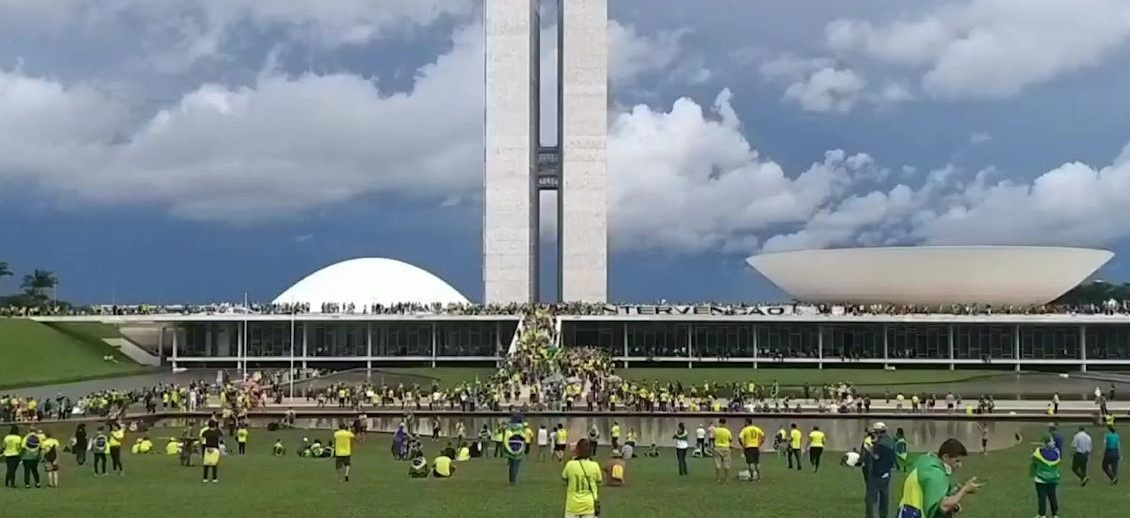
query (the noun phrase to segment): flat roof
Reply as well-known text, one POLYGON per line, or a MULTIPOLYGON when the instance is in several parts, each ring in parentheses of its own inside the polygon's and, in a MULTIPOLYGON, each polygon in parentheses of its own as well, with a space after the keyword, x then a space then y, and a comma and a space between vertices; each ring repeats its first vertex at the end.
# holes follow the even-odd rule
MULTIPOLYGON (((998 324, 1051 325, 1130 324, 1130 315, 1009 314, 989 315, 916 314, 896 315, 834 315, 800 314, 760 315, 751 314, 733 315, 688 314, 678 314, 559 315, 562 322, 672 322, 755 323, 874 324, 998 324)), ((199 314, 195 315, 164 314, 160 315, 98 315, 29 317, 33 320, 43 322, 98 322, 112 324, 188 323, 253 321, 260 322, 411 322, 417 323, 440 322, 517 322, 521 317, 517 315, 417 315, 315 314, 284 315, 274 314, 199 314)))

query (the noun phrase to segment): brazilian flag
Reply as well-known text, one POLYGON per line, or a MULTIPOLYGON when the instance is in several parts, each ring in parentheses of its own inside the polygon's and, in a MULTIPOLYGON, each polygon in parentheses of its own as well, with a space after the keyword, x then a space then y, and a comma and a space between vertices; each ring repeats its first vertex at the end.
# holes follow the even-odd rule
POLYGON ((524 423, 510 423, 507 427, 503 435, 503 442, 505 453, 508 458, 522 458, 525 454, 527 441, 525 436, 524 423))

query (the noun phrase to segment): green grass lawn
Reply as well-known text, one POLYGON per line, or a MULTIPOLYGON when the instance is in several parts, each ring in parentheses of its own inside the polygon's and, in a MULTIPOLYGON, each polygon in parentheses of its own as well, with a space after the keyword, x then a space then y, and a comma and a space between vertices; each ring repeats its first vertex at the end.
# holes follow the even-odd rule
MULTIPOLYGON (((315 435, 315 431, 277 433, 253 429, 247 457, 225 456, 220 467, 221 484, 201 485, 199 467, 179 468, 176 458, 163 455, 125 456, 126 477, 92 477, 89 465, 79 468, 69 456, 63 458, 62 490, 6 490, 2 494, 4 516, 25 517, 49 512, 52 516, 112 516, 116 518, 221 516, 226 517, 423 517, 496 518, 500 516, 557 517, 563 515, 564 489, 559 480, 561 464, 526 460, 518 488, 507 487, 505 462, 495 459, 476 459, 460 464, 454 478, 446 480, 408 480, 406 464, 388 457, 388 436, 370 436, 367 443, 355 446, 353 480, 346 484, 336 483, 332 459, 271 458, 268 451, 275 437, 282 436, 291 449, 301 435, 315 435)), ((605 518, 761 516, 779 518, 842 518, 862 515, 862 482, 858 470, 838 467, 838 455, 830 453, 821 473, 787 471, 782 458, 765 454, 762 482, 715 485, 710 460, 692 459, 690 477, 677 478, 674 456, 667 450, 660 459, 638 459, 629 463, 627 488, 601 488, 605 518)), ((988 481, 982 492, 967 499, 962 517, 977 518, 1031 517, 1035 515, 1034 488, 1027 471, 1031 451, 1025 446, 984 456, 972 456, 956 477, 960 480, 975 475, 988 481)), ((1063 516, 1098 518, 1125 517, 1130 495, 1125 486, 1112 487, 1098 477, 1096 457, 1091 470, 1096 479, 1084 489, 1074 482, 1066 466, 1060 496, 1063 516)), ((892 488, 892 506, 897 505, 902 479, 899 474, 892 488)), ((438 448, 427 442, 429 456, 438 448)), ((169 434, 154 430, 153 437, 169 434)))
POLYGON ((865 369, 782 369, 774 368, 762 369, 725 367, 721 368, 699 367, 688 369, 683 365, 675 367, 617 369, 617 374, 627 379, 638 380, 680 381, 700 385, 705 381, 727 383, 737 381, 770 384, 775 380, 783 386, 799 386, 806 383, 815 384, 846 382, 859 386, 903 385, 960 382, 1000 374, 1004 371, 929 369, 899 370, 888 371, 879 368, 865 369))
POLYGON ((30 320, 0 318, 0 388, 8 388, 75 381, 91 378, 133 373, 144 371, 142 367, 101 341, 100 337, 107 330, 97 327, 61 330, 30 320), (118 363, 104 361, 103 356, 113 354, 118 363), (83 334, 92 331, 96 334, 83 334))
POLYGON ((116 325, 97 322, 59 322, 49 324, 49 326, 67 333, 75 334, 100 339, 120 338, 121 334, 119 329, 116 325))

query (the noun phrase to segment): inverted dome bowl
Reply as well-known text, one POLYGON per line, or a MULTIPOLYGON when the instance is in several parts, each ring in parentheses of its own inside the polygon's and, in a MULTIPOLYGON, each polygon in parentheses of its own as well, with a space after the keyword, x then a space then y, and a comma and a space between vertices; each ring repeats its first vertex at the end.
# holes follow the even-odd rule
POLYGON ((1076 286, 1110 260, 1114 254, 1107 250, 1059 247, 1000 246, 922 246, 810 250, 763 254, 746 259, 750 265, 784 291, 797 300, 818 303, 898 304, 905 305, 981 304, 1022 306, 1043 304, 1051 301, 1076 286))

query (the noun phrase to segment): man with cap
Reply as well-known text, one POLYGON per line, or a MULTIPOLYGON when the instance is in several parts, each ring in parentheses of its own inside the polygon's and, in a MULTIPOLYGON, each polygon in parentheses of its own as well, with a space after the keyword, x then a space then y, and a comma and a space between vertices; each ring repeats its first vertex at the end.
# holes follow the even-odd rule
POLYGON ((894 441, 887 433, 887 426, 881 422, 877 422, 871 427, 874 437, 872 446, 869 452, 865 452, 870 458, 867 480, 867 491, 865 517, 870 518, 887 518, 889 514, 890 487, 892 475, 896 462, 896 457, 894 441))

